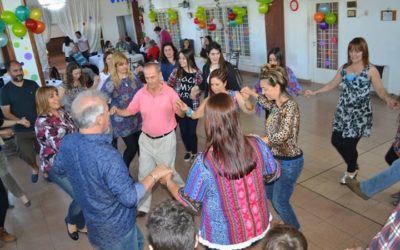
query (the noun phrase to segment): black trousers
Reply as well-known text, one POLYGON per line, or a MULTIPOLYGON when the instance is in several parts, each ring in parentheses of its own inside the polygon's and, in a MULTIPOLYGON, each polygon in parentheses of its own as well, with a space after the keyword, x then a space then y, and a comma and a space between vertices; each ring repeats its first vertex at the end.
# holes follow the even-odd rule
POLYGON ((5 219, 7 210, 9 206, 8 199, 7 191, 4 186, 0 178, 0 228, 4 228, 5 219))
MULTIPOLYGON (((123 153, 123 159, 125 163, 129 170, 129 166, 131 162, 134 158, 136 154, 139 150, 139 143, 138 143, 141 132, 142 131, 138 131, 138 132, 133 133, 125 137, 121 137, 124 142, 126 146, 126 148, 124 152, 123 153)), ((112 143, 114 147, 118 149, 117 146, 117 139, 119 138, 114 138, 112 143)))
POLYGON ((389 166, 392 165, 393 162, 399 158, 397 154, 395 152, 393 146, 391 146, 387 153, 386 152, 385 159, 389 166))
POLYGON ((347 165, 347 172, 352 173, 356 171, 357 167, 358 152, 357 151, 357 145, 361 137, 353 138, 346 138, 342 137, 342 132, 340 131, 333 131, 332 133, 331 142, 332 144, 343 158, 347 165))

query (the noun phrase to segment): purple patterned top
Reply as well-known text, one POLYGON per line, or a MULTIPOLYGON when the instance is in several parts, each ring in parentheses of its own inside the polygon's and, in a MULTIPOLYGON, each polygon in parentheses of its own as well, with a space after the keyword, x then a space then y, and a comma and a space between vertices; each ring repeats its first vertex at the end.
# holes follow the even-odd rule
POLYGON ((60 144, 65 135, 76 131, 76 128, 69 113, 60 108, 59 113, 59 117, 55 116, 45 115, 38 116, 35 123, 35 131, 38 142, 40 146, 40 153, 39 155, 41 163, 41 170, 47 172, 51 171, 56 153, 58 153, 60 144))
MULTIPOLYGON (((106 94, 110 101, 110 107, 115 106, 120 109, 126 109, 136 93, 144 86, 138 78, 132 81, 129 77, 122 79, 119 87, 116 87, 110 76, 102 87, 101 91, 106 94)), ((140 130, 142 126, 142 118, 140 113, 136 113, 136 114, 132 116, 124 117, 116 115, 111 115, 111 121, 113 129, 114 137, 125 137, 140 130)))

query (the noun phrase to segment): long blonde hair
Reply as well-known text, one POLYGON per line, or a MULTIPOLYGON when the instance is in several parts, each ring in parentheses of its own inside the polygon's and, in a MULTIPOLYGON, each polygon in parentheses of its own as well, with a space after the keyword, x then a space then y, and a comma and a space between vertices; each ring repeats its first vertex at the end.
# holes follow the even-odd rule
MULTIPOLYGON (((118 52, 116 52, 112 54, 113 66, 111 70, 111 78, 114 83, 116 87, 119 87, 121 82, 121 80, 118 75, 117 70, 117 66, 126 62, 129 64, 128 58, 122 53, 118 52)), ((128 78, 133 81, 134 79, 133 73, 131 71, 129 66, 128 69, 128 78)))

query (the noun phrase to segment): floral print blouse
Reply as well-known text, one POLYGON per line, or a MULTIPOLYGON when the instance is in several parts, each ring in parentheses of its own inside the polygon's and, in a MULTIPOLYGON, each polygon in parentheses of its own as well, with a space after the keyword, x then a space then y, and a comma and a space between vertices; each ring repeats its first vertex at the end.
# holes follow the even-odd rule
POLYGON ((35 124, 35 131, 38 142, 40 146, 40 155, 39 153, 40 160, 41 170, 47 172, 51 171, 56 153, 58 153, 61 142, 64 136, 77 130, 69 113, 60 108, 59 113, 59 117, 52 115, 42 115, 37 117, 35 124))

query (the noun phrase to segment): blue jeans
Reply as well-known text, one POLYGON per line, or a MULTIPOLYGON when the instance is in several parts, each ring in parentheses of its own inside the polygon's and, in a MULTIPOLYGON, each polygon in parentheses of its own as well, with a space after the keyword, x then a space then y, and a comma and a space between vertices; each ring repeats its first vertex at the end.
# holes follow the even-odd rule
POLYGON ((304 156, 300 156, 302 157, 292 160, 281 160, 281 176, 274 182, 266 184, 265 186, 268 199, 271 201, 274 208, 285 224, 293 226, 294 228, 299 229, 300 225, 289 201, 294 189, 295 184, 303 169, 304 165, 304 156))
POLYGON ((375 194, 380 192, 391 186, 400 180, 400 159, 398 159, 393 162, 391 166, 380 173, 374 176, 367 180, 361 182, 360 184, 360 188, 363 193, 370 197, 374 196, 375 194))
POLYGON ((65 219, 65 220, 68 224, 77 225, 77 229, 81 229, 85 227, 85 222, 82 210, 79 204, 76 202, 75 197, 72 186, 71 185, 67 177, 63 177, 58 175, 53 171, 49 171, 48 173, 49 179, 53 182, 63 190, 73 199, 69 206, 68 213, 65 219))
POLYGON ((118 250, 142 250, 144 245, 144 237, 141 231, 137 225, 135 224, 131 230, 117 243, 114 245, 107 248, 107 249, 118 250))

